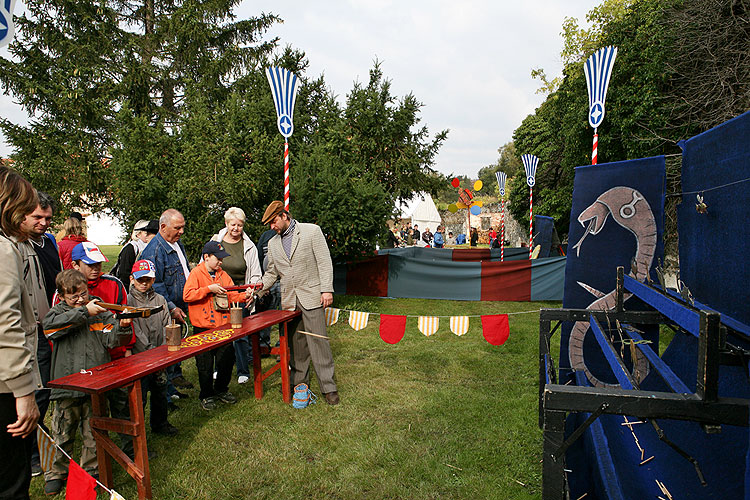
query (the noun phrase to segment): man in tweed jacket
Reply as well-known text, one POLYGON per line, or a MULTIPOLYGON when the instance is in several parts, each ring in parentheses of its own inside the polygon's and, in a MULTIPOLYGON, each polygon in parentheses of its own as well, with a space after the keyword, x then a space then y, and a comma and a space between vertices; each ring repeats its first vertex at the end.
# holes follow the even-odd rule
POLYGON ((320 227, 314 224, 301 223, 290 217, 280 201, 273 201, 265 211, 262 222, 278 233, 268 242, 268 266, 262 278, 263 290, 269 290, 279 277, 281 281, 281 307, 285 310, 299 310, 303 315, 291 324, 293 365, 292 370, 293 384, 308 383, 310 363, 312 361, 321 389, 328 404, 334 405, 339 403, 339 397, 334 379, 334 364, 331 349, 326 330, 325 309, 333 303, 333 268, 328 247, 320 227), (313 336, 297 333, 301 330, 318 336, 313 336))

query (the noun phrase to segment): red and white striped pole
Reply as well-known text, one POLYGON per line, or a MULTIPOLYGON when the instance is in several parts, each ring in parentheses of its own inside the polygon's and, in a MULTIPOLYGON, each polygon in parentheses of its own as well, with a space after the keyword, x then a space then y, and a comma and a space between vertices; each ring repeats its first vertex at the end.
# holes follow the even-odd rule
POLYGON ((501 262, 504 261, 504 243, 505 239, 504 236, 505 229, 504 218, 504 199, 502 200, 501 219, 501 262))
POLYGON ((530 260, 532 255, 533 249, 533 187, 530 187, 530 209, 529 242, 529 258, 530 260))
POLYGON ((595 129, 593 138, 592 155, 592 165, 596 165, 598 160, 598 132, 597 134, 598 129, 595 129))
POLYGON ((287 212, 289 211, 290 200, 289 181, 289 146, 288 141, 285 141, 284 148, 284 205, 287 212))

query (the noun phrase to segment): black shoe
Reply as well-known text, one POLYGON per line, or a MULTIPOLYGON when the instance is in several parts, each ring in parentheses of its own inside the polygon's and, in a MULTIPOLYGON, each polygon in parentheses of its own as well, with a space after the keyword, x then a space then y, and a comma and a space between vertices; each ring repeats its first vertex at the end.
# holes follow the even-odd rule
POLYGON ((175 392, 172 396, 172 397, 176 397, 178 399, 185 399, 189 398, 189 396, 188 394, 177 391, 175 391, 175 392))
POLYGON ((173 402, 168 402, 167 408, 169 413, 176 411, 180 409, 180 407, 173 402))
POLYGON ((36 477, 42 475, 43 471, 39 462, 32 462, 31 467, 31 473, 32 477, 36 477))
POLYGON ((167 422, 157 428, 152 430, 156 434, 167 436, 174 436, 178 433, 178 429, 174 426, 167 422))
POLYGON ((53 480, 46 481, 45 485, 44 490, 45 495, 50 496, 59 494, 62 490, 65 482, 61 479, 51 479, 53 480))
POLYGON ((184 388, 186 389, 190 389, 194 388, 194 385, 190 382, 186 380, 183 376, 179 376, 172 379, 173 386, 177 387, 184 388))
MULTIPOLYGON (((158 453, 154 450, 148 450, 148 460, 150 461, 154 459, 158 458, 158 453)), ((130 450, 132 451, 126 453, 126 455, 130 458, 131 462, 135 460, 134 455, 134 451, 130 450)))

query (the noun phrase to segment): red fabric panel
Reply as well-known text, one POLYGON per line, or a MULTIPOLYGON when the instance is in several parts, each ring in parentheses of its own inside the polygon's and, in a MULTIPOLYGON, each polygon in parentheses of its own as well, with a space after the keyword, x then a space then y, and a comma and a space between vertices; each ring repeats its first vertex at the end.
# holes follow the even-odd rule
POLYGON ((531 260, 518 260, 516 261, 497 262, 485 261, 481 263, 481 301, 531 301, 531 260))
POLYGON ((346 295, 357 295, 383 297, 388 296, 388 254, 373 257, 359 262, 347 264, 348 268, 346 279, 346 295))
POLYGON ((475 249, 468 248, 470 249, 453 249, 452 258, 453 261, 475 262, 482 261, 489 261, 491 257, 491 253, 489 248, 475 249))
POLYGON ((67 480, 66 495, 66 500, 96 500, 96 480, 82 469, 75 461, 70 460, 69 471, 67 480))
POLYGON ((509 324, 508 315, 502 314, 504 315, 482 315, 481 318, 483 330, 483 335, 487 342, 495 346, 503 345, 509 336, 509 324))
POLYGON ((403 337, 405 332, 406 316, 380 314, 380 336, 383 341, 390 344, 397 344, 403 337))

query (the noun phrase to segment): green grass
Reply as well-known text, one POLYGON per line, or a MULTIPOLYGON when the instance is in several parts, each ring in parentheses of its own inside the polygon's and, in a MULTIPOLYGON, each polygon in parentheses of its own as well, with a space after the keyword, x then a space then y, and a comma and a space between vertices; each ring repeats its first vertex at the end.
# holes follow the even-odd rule
MULTIPOLYGON (((253 398, 252 385, 238 386, 234 377, 230 390, 240 399, 237 405, 224 405, 212 413, 200 409, 196 389, 188 391, 192 398, 179 402, 180 410, 170 415, 170 420, 181 432, 174 438, 148 435, 148 445, 160 455, 150 463, 154 499, 324 498, 329 499, 517 499, 540 498, 542 435, 537 426, 538 313, 510 315, 510 337, 504 345, 495 348, 482 338, 480 319, 472 317, 469 332, 460 338, 450 332, 447 317, 436 334, 428 338, 418 331, 416 318, 408 318, 404 340, 392 346, 379 339, 377 316, 371 317, 368 327, 356 333, 347 325, 348 314, 342 313, 338 323, 330 328, 341 404, 333 408, 322 401, 301 411, 281 402, 279 376, 265 380, 265 397, 259 401, 253 398)), ((541 307, 560 307, 557 303, 469 302, 336 296, 335 307, 392 314, 473 315, 537 310, 541 307)), ((135 483, 116 465, 115 488, 128 499, 137 498, 135 483)), ((187 377, 198 386, 194 360, 182 363, 187 377)), ((43 479, 32 480, 32 498, 43 498, 43 479)), ((316 380, 310 388, 320 396, 316 380)))
POLYGON ((102 264, 102 268, 103 272, 107 273, 115 265, 120 251, 122 247, 121 245, 98 245, 103 254, 106 256, 109 261, 102 264))

